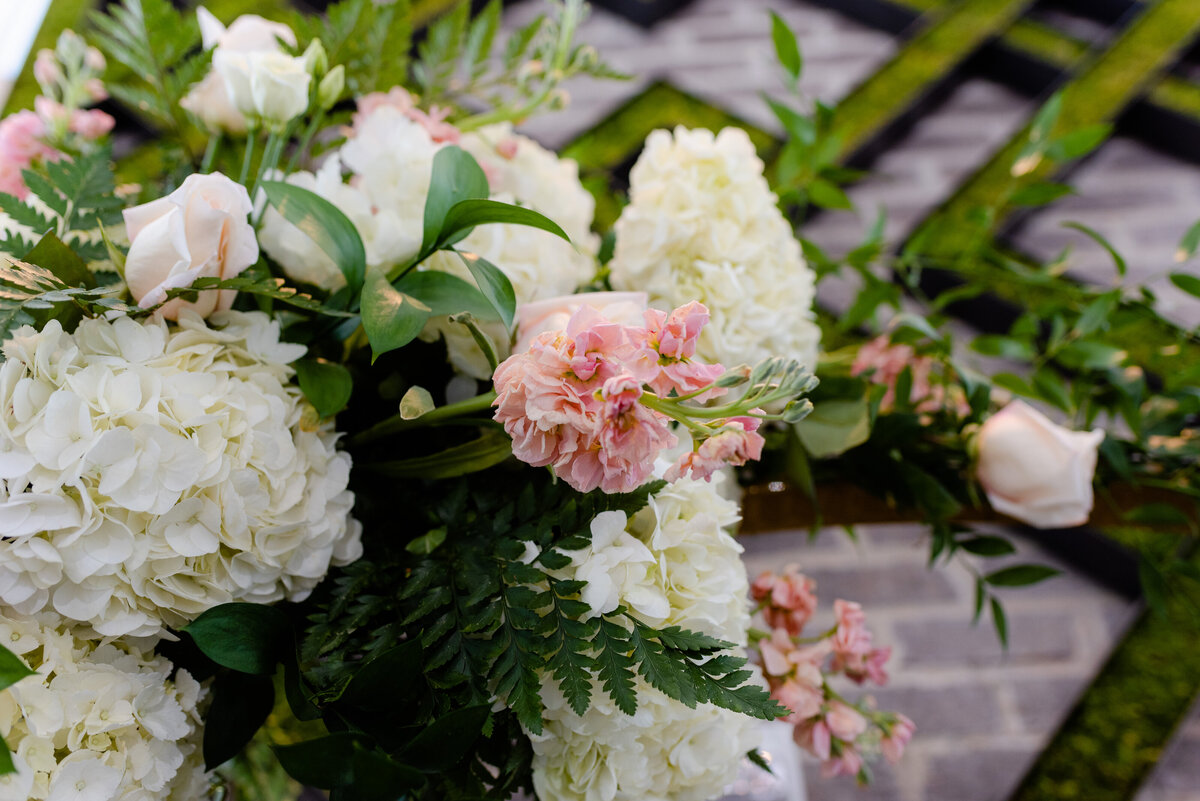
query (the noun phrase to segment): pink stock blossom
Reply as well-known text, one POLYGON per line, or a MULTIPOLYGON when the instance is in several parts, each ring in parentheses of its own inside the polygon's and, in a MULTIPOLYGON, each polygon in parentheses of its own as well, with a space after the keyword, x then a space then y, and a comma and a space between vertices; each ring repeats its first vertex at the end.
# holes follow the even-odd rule
POLYGON ((759 460, 766 440, 757 432, 758 420, 754 418, 732 418, 725 421, 724 427, 712 436, 704 440, 694 451, 686 452, 666 471, 664 478, 668 481, 674 481, 687 474, 696 479, 710 480, 713 473, 725 465, 740 466, 751 460, 759 460))
POLYGON ((823 697, 823 693, 819 685, 815 685, 807 681, 789 678, 772 691, 772 697, 791 710, 791 714, 785 719, 791 723, 798 723, 811 718, 819 714, 823 697))
POLYGON ((112 130, 115 124, 114 118, 99 109, 86 110, 78 109, 72 113, 69 124, 69 130, 87 139, 96 139, 106 134, 112 130))
POLYGON ((915 723, 902 714, 896 713, 896 721, 892 724, 890 732, 881 740, 880 746, 885 759, 892 764, 897 764, 902 757, 907 745, 911 741, 916 729, 915 723))
POLYGON ((755 601, 766 605, 763 611, 764 618, 772 628, 785 628, 790 635, 799 635, 817 608, 816 585, 813 580, 800 573, 798 565, 789 564, 781 575, 765 570, 751 585, 751 595, 755 601))
POLYGON ((863 757, 853 745, 845 744, 841 746, 840 753, 823 762, 821 768, 821 774, 823 778, 830 778, 843 775, 850 776, 857 776, 863 766, 863 757))
POLYGON ((627 345, 623 327, 606 321, 593 307, 584 306, 572 316, 564 332, 547 331, 535 337, 528 351, 513 355, 498 367, 494 377, 497 393, 495 417, 512 437, 514 456, 534 466, 552 465, 559 476, 582 493, 599 487, 606 492, 627 492, 643 484, 652 473, 654 460, 662 449, 673 446, 676 440, 661 416, 636 402, 642 391, 636 380, 621 371, 620 355, 627 345))
POLYGON ((25 200, 28 193, 21 171, 32 166, 36 160, 53 160, 62 158, 62 154, 44 141, 47 131, 46 122, 34 111, 22 110, 0 120, 0 191, 25 200))
POLYGON ((385 107, 395 108, 411 120, 425 128, 434 142, 455 144, 460 140, 460 131, 446 120, 451 110, 439 107, 432 107, 428 112, 417 108, 414 97, 405 89, 397 86, 386 92, 373 92, 359 98, 356 112, 353 117, 352 128, 348 133, 351 137, 361 125, 363 120, 379 109, 385 107))
POLYGON ((855 376, 871 371, 870 382, 887 387, 879 408, 885 412, 894 408, 896 401, 896 390, 898 379, 906 367, 910 370, 912 381, 908 400, 918 412, 931 412, 942 408, 945 398, 945 387, 935 386, 931 379, 935 361, 930 357, 917 355, 913 347, 905 344, 891 344, 887 336, 880 336, 863 345, 856 354, 850 373, 855 376))
MULTIPOLYGON (((689 395, 713 384, 725 371, 720 364, 709 364, 693 361, 698 337, 709 319, 709 312, 703 304, 693 301, 668 313, 655 309, 645 311, 645 329, 636 329, 635 344, 638 349, 636 360, 638 375, 658 394, 665 397, 673 391, 680 396, 689 395)), ((722 388, 712 387, 696 397, 701 401, 720 396, 727 391, 722 388)))
POLYGON ((797 725, 793 732, 793 739, 797 745, 823 761, 829 760, 831 752, 831 734, 828 726, 823 718, 812 718, 797 725))

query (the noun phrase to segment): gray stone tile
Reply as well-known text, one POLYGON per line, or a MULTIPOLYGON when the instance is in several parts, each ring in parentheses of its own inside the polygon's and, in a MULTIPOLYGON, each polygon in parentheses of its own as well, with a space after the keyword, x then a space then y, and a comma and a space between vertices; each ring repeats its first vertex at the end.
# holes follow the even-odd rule
POLYGON ((1002 646, 989 620, 983 618, 976 626, 968 619, 955 617, 939 620, 898 621, 895 626, 896 635, 902 641, 906 667, 957 666, 1015 666, 1069 662, 1076 652, 1073 617, 1063 613, 1027 614, 1014 613, 1008 610, 1009 645, 1007 651, 1002 646))
POLYGON ((990 749, 938 757, 932 760, 929 769, 929 778, 922 801, 1002 801, 1008 797, 1036 755, 1032 750, 1006 750, 990 749))

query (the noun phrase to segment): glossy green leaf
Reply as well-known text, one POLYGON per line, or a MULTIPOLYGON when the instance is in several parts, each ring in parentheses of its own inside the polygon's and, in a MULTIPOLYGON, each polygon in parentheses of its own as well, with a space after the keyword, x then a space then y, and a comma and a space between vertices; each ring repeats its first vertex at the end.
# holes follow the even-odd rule
POLYGON ((499 315, 489 301, 477 288, 458 276, 438 270, 411 271, 396 283, 397 289, 426 305, 434 316, 449 315, 465 311, 482 320, 499 319, 499 315))
POLYGON ((333 416, 342 410, 350 399, 353 387, 353 379, 349 371, 342 365, 322 359, 303 359, 292 364, 296 371, 299 385, 306 398, 323 418, 333 416))
POLYGON ((1111 134, 1113 127, 1110 123, 1097 123, 1054 138, 1047 147, 1046 154, 1049 158, 1059 162, 1068 161, 1079 158, 1091 152, 1101 145, 1111 134))
POLYGON ((1174 259, 1178 262, 1186 261, 1194 256, 1200 246, 1200 221, 1199 221, 1190 226, 1181 239, 1174 259))
POLYGON ((268 200, 282 216, 312 240, 337 266, 344 276, 352 292, 363 286, 366 272, 366 255, 362 239, 354 225, 344 213, 329 201, 310 191, 280 181, 263 181, 262 186, 268 200))
POLYGON ((373 360, 382 354, 406 345, 418 335, 432 314, 431 308, 419 300, 396 289, 381 272, 372 271, 363 290, 361 308, 362 324, 372 348, 373 360))
POLYGON ((1110 242, 1105 237, 1095 230, 1079 222, 1064 222, 1062 226, 1082 233, 1102 247, 1110 256, 1119 275, 1124 276, 1127 271, 1127 264, 1125 260, 1110 242))
POLYGON ((445 540, 447 536, 447 531, 445 527, 438 527, 431 530, 407 543, 405 549, 410 553, 421 555, 426 555, 431 553, 439 547, 445 540))
POLYGON ((1001 537, 988 535, 982 535, 959 541, 958 546, 967 551, 974 554, 987 557, 995 557, 1015 553, 1016 549, 1009 541, 1001 537))
POLYGON ((210 695, 212 701, 204 717, 203 750, 206 770, 211 770, 237 756, 266 720, 274 705, 275 689, 271 676, 227 673, 217 677, 212 684, 210 695))
POLYGON ((348 786, 353 782, 355 772, 353 763, 354 753, 354 735, 344 732, 339 732, 323 737, 282 746, 274 746, 273 750, 280 764, 291 777, 306 785, 323 789, 348 786))
POLYGON ((462 259, 475 279, 480 291, 499 315, 505 326, 511 329, 515 313, 516 305, 515 292, 509 279, 500 269, 488 261, 474 254, 460 253, 462 259))
POLYGON ((24 257, 23 261, 47 269, 68 286, 83 286, 91 289, 97 285, 95 277, 76 253, 52 232, 44 235, 30 252, 24 257))
POLYGON ((1035 354, 1034 346, 1029 341, 998 335, 984 335, 975 338, 971 344, 971 349, 980 354, 1019 360, 1031 360, 1035 354))
POLYGON ((843 190, 831 182, 822 178, 816 178, 808 185, 807 189, 810 200, 817 206, 830 209, 853 209, 853 204, 843 190))
POLYGON ((1049 204, 1067 195, 1074 194, 1074 190, 1070 186, 1049 182, 1041 182, 1022 187, 1011 196, 1010 201, 1013 205, 1028 207, 1035 207, 1049 204))
POLYGON ((291 625, 286 615, 275 607, 250 603, 226 603, 207 610, 181 630, 192 638, 203 653, 219 665, 243 673, 271 675, 292 638, 291 625))
POLYGON ((1008 628, 1006 616, 1002 606, 998 600, 994 597, 990 599, 990 605, 994 626, 1001 643, 1006 651, 1008 647, 1008 628))
POLYGON ((793 427, 808 453, 814 458, 820 459, 839 454, 865 442, 870 437, 870 410, 866 397, 854 399, 838 399, 824 400, 815 404, 813 413, 793 427))
POLYGON ((444 238, 445 220, 451 209, 459 202, 470 199, 483 199, 489 196, 489 185, 485 174, 473 157, 457 146, 446 146, 437 152, 433 161, 430 187, 424 207, 422 253, 430 253, 437 248, 436 243, 444 238))
POLYGON ((438 247, 444 247, 462 239, 476 226, 487 224, 506 224, 527 226, 546 231, 569 242, 569 237, 557 223, 530 208, 488 199, 466 199, 457 203, 446 213, 441 230, 436 241, 438 247))
POLYGON ((471 749, 481 732, 482 728, 490 713, 488 705, 478 705, 455 710, 432 722, 419 734, 412 741, 403 752, 402 757, 407 762, 426 772, 446 771, 460 761, 471 749))
POLYGON ((1184 273, 1172 273, 1169 280, 1178 288, 1196 297, 1200 297, 1200 277, 1184 273))

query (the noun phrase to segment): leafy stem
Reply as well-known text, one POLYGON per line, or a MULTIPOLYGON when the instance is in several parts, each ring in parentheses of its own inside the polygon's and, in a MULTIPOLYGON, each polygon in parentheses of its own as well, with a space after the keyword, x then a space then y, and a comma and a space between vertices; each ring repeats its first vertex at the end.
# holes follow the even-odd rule
POLYGON ((373 441, 402 431, 443 422, 450 419, 477 413, 490 408, 497 395, 493 390, 481 395, 451 404, 439 407, 417 418, 405 419, 399 412, 351 438, 350 445, 357 445, 373 441))

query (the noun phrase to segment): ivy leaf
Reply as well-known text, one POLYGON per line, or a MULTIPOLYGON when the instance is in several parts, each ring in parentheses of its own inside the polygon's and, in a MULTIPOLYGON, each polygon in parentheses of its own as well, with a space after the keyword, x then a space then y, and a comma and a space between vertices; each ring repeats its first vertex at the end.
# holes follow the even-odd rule
POLYGON ((432 313, 431 308, 415 298, 396 289, 381 272, 373 271, 369 274, 362 296, 361 309, 362 323, 372 348, 372 362, 383 354, 407 345, 419 334, 432 313))
POLYGON ((307 236, 334 262, 345 277, 352 296, 359 292, 364 283, 366 271, 366 253, 361 237, 354 225, 338 207, 311 191, 280 181, 264 181, 261 185, 269 201, 285 219, 307 236))
POLYGON ((322 418, 331 417, 343 409, 349 401, 353 387, 353 379, 349 371, 342 365, 322 359, 300 359, 293 364, 301 390, 322 418))

